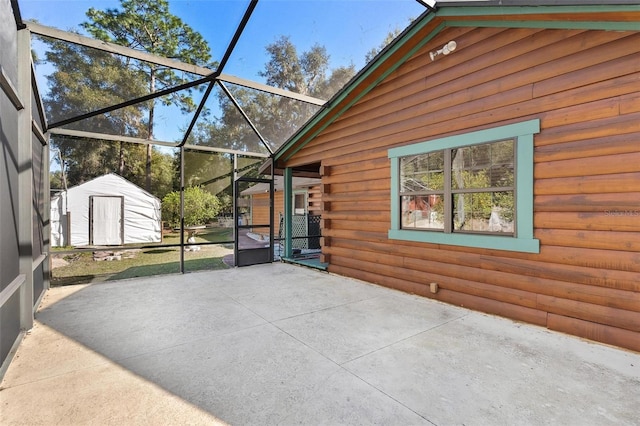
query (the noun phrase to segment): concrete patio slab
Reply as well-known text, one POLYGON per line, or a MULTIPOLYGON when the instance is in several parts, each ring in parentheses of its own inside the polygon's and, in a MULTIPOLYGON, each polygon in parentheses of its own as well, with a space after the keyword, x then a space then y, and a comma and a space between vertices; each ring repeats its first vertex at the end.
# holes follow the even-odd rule
POLYGON ((109 282, 101 285, 85 286, 70 297, 59 300, 54 306, 43 305, 37 316, 39 321, 111 359, 116 360, 188 342, 261 324, 266 322, 223 293, 210 290, 212 285, 191 279, 190 275, 174 275, 160 280, 153 278, 109 282), (65 311, 65 315, 58 314, 65 311))
MULTIPOLYGON (((335 279, 330 275, 309 268, 294 267, 293 269, 285 268, 276 271, 272 269, 269 278, 256 273, 255 280, 238 285, 236 273, 228 270, 222 271, 216 277, 216 288, 261 317, 269 321, 275 321, 350 303, 377 297, 383 294, 388 294, 387 289, 353 280, 349 280, 349 285, 344 285, 344 279, 335 279), (268 291, 264 286, 268 282, 268 291)), ((265 267, 253 266, 257 271, 265 267)), ((203 280, 207 280, 206 276, 199 274, 203 280)))
MULTIPOLYGON (((44 373, 40 378, 23 383, 7 378, 0 393, 0 425, 119 425, 226 424, 215 416, 181 397, 107 359, 103 359, 101 363, 90 367, 82 365, 65 373, 57 374, 44 373)), ((31 370, 33 357, 25 354, 26 351, 37 352, 49 348, 31 347, 26 340, 15 365, 10 366, 16 372, 31 370)), ((60 358, 50 358, 52 368, 60 358)), ((46 333, 47 329, 43 327, 33 333, 46 333)), ((100 355, 90 353, 88 357, 94 360, 100 355)), ((49 359, 46 353, 36 356, 49 359)))
POLYGON ((4 378, 0 392, 0 425, 89 425, 186 424, 281 425, 297 424, 472 425, 558 424, 567 425, 640 425, 640 354, 606 346, 338 276, 287 264, 271 264, 244 268, 54 288, 46 294, 33 330, 26 336, 4 378))
POLYGON ((340 365, 346 362, 373 352, 446 323, 470 313, 466 310, 442 304, 436 304, 425 298, 403 294, 391 294, 387 291, 378 297, 341 305, 315 312, 275 322, 275 325, 340 365))
POLYGON ((268 324, 159 351, 143 356, 128 359, 121 362, 124 367, 152 382, 230 423, 239 425, 252 424, 256 425, 277 424, 289 413, 295 410, 299 403, 312 397, 317 387, 340 368, 336 365, 272 325, 268 324))
POLYGON ((640 399, 639 355, 586 342, 572 337, 478 313, 471 314, 343 365, 346 369, 437 425, 466 424, 491 425, 606 425, 638 424, 640 417, 638 406, 640 399))
POLYGON ((318 386, 315 393, 309 398, 301 402, 291 414, 283 418, 279 423, 286 425, 400 425, 431 425, 431 423, 403 405, 403 404, 372 387, 365 381, 344 370, 340 370, 318 386))

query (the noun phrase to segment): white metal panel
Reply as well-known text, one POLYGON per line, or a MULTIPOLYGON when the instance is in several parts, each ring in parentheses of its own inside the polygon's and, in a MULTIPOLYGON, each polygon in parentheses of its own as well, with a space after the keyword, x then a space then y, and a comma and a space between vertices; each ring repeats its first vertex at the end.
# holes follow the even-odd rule
POLYGON ((120 245, 124 242, 122 241, 123 211, 123 197, 95 196, 92 199, 92 216, 91 221, 93 241, 93 245, 120 245))
POLYGON ((160 200, 134 184, 115 174, 107 174, 69 189, 67 193, 67 209, 70 219, 70 245, 78 247, 89 245, 89 231, 90 227, 89 214, 89 203, 90 197, 103 196, 116 196, 124 198, 124 244, 143 244, 161 241, 161 205, 160 200))

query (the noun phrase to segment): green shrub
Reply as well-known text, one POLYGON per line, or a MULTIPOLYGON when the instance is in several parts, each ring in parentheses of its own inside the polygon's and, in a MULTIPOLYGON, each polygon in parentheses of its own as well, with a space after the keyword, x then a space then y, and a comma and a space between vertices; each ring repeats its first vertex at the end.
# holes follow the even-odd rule
MULTIPOLYGON (((203 225, 217 216, 221 208, 221 204, 217 197, 197 186, 187 187, 184 192, 184 214, 185 226, 192 226, 203 225)), ((173 191, 165 196, 162 201, 162 219, 167 222, 173 227, 180 226, 180 191, 173 191)))

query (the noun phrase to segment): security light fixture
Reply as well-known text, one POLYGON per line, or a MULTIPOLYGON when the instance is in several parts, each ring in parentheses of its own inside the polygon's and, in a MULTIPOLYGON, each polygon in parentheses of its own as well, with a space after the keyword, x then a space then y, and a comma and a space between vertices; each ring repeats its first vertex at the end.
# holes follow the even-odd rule
POLYGON ((457 45, 456 41, 451 41, 446 44, 440 49, 435 51, 430 52, 430 56, 433 62, 434 59, 435 61, 435 57, 441 54, 446 55, 450 54, 452 52, 456 49, 457 45))

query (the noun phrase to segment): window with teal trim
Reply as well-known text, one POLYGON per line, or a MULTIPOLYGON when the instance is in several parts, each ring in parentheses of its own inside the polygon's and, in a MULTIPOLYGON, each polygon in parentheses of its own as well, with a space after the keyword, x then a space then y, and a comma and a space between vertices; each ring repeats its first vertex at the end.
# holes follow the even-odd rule
POLYGON ((400 157, 400 185, 401 229, 420 229, 450 233, 455 232, 513 235, 515 219, 515 139, 499 141, 434 151, 427 153, 400 157))
POLYGON ((527 252, 539 252, 539 242, 533 236, 533 135, 539 132, 539 119, 420 143, 389 150, 392 172, 392 203, 391 210, 392 222, 388 237, 395 239, 527 252))

